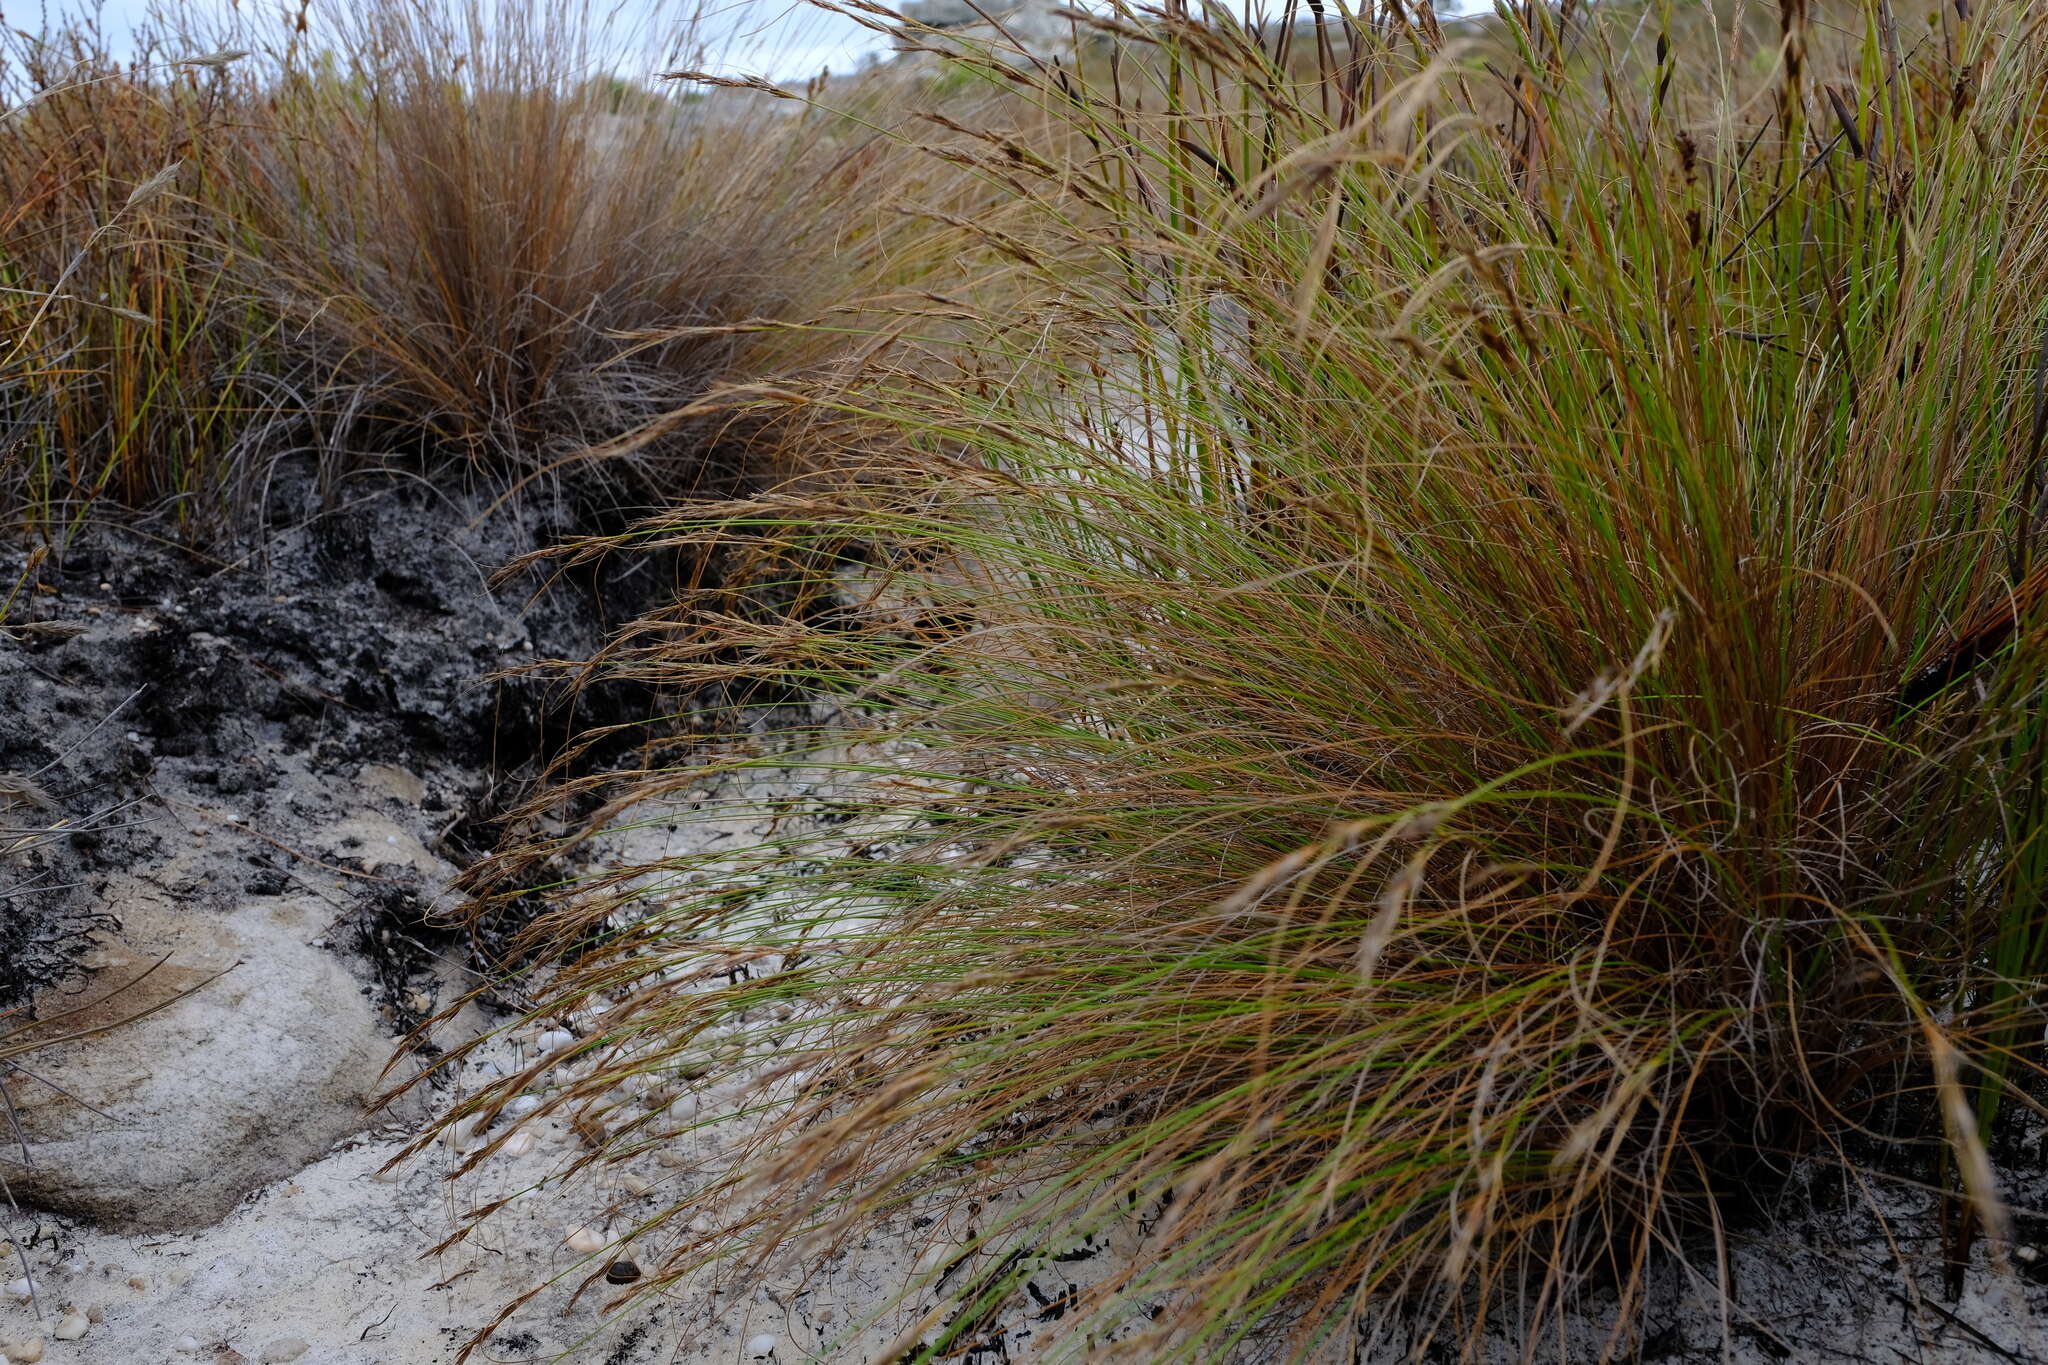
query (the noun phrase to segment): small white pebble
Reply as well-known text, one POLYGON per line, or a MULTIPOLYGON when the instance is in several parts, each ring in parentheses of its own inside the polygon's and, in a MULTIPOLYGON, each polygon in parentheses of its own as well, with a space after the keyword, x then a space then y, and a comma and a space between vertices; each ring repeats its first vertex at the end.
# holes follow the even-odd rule
POLYGON ((196 1337, 186 1335, 178 1338, 173 1344, 173 1351, 182 1354, 196 1354, 200 1348, 200 1344, 196 1337))
POLYGON ((309 1343, 300 1338, 279 1338, 268 1343, 259 1354, 258 1359, 264 1365, 284 1365, 288 1362, 295 1361, 310 1349, 309 1343))
POLYGON ((129 1288, 138 1291, 147 1290, 147 1282, 144 1277, 137 1275, 128 1277, 127 1283, 129 1288))
POLYGON ((29 1300, 32 1296, 32 1286, 30 1281, 25 1277, 10 1280, 4 1288, 7 1295, 19 1300, 29 1300))
POLYGON ((777 1337, 764 1333, 751 1338, 747 1343, 747 1353, 754 1358, 762 1358, 773 1355, 777 1344, 777 1337))
POLYGON ((566 1048, 575 1042, 574 1035, 565 1030, 555 1029, 543 1032, 537 1040, 537 1045, 543 1052, 552 1052, 566 1048))
POLYGON ((542 1101, 540 1097, 532 1095, 520 1095, 505 1106, 505 1112, 516 1117, 527 1115, 541 1107, 542 1101))
POLYGON ((662 1166, 672 1168, 683 1168, 690 1164, 690 1158, 679 1151, 664 1148, 656 1152, 655 1159, 662 1166))
POLYGON ((89 1323, 100 1324, 104 1323, 106 1316, 105 1306, 98 1304, 87 1305, 85 1313, 89 1323))
POLYGON ((45 1340, 41 1334, 11 1343, 7 1348, 8 1359, 16 1365, 35 1365, 42 1360, 45 1348, 45 1340))
POLYGON ((572 1251, 587 1255, 603 1250, 607 1244, 604 1238, 586 1224, 574 1230, 565 1241, 565 1245, 572 1251))
POLYGON ((502 1154, 515 1157, 523 1155, 532 1150, 537 1143, 533 1132, 522 1129, 509 1136, 500 1149, 502 1154))
POLYGON ((620 1180, 621 1187, 631 1196, 642 1196, 650 1192, 653 1188, 653 1183, 641 1176, 626 1173, 620 1180))
POLYGON ((74 1308, 67 1308, 53 1328, 51 1334, 57 1341, 75 1341, 84 1337, 89 1329, 90 1323, 86 1316, 74 1308))

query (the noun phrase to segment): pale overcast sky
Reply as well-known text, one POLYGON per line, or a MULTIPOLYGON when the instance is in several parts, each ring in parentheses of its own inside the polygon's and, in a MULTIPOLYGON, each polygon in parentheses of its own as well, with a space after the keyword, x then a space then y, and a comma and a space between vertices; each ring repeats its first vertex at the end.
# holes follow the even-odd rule
MULTIPOLYGON (((766 75, 778 80, 802 79, 824 68, 847 72, 884 45, 878 36, 850 19, 827 13, 801 0, 587 0, 593 16, 607 16, 613 32, 628 35, 618 44, 628 69, 643 63, 650 69, 664 65, 662 51, 680 37, 683 15, 698 14, 696 35, 706 50, 707 64, 716 69, 766 75)), ((17 29, 36 30, 66 14, 99 12, 104 30, 117 48, 125 46, 124 38, 148 13, 152 0, 0 0, 0 20, 17 29)), ((177 0, 190 9, 218 8, 259 14, 266 7, 295 15, 302 0, 177 0)), ((1437 0, 1440 14, 1471 10, 1489 0, 1437 0)), ((316 12, 323 3, 350 3, 354 0, 313 0, 316 12)))
MULTIPOLYGON (((847 71, 883 45, 879 37, 852 21, 820 10, 800 0, 703 0, 696 4, 663 0, 591 0, 593 16, 608 16, 615 31, 632 34, 631 51, 652 66, 662 61, 658 50, 680 37, 685 16, 697 13, 697 34, 718 66, 786 79, 809 75, 824 67, 847 71)), ((66 15, 98 13, 104 31, 117 48, 148 15, 153 0, 0 0, 0 20, 14 28, 36 31, 66 15)), ((297 14, 300 0, 182 0, 189 9, 262 13, 265 9, 297 14)))

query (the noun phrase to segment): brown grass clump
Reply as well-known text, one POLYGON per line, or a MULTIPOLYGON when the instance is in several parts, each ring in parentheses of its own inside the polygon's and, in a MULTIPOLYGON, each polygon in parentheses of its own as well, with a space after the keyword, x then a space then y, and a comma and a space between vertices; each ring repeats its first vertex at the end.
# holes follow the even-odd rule
POLYGON ((397 456, 496 480, 542 473, 610 483, 614 496, 643 500, 702 487, 731 491, 758 473, 728 405, 713 402, 652 432, 648 424, 729 384, 802 371, 834 350, 824 334, 783 331, 887 278, 899 219, 885 210, 899 189, 878 133, 765 96, 668 93, 633 78, 647 33, 685 32, 671 65, 687 57, 687 16, 667 9, 641 17, 645 33, 570 0, 479 6, 451 3, 314 6, 308 37, 290 22, 177 14, 124 62, 89 28, 9 37, 3 97, 19 110, 0 131, 0 309, 12 350, 0 367, 0 408, 9 435, 0 490, 16 520, 46 528, 77 519, 102 493, 207 535, 255 515, 268 469, 284 453, 315 451, 329 480, 353 465, 397 456))

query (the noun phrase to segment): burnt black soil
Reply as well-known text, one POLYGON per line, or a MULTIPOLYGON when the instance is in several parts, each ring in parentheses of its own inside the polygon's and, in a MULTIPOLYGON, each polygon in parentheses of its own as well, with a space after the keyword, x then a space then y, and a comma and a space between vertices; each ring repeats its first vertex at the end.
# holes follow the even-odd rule
POLYGON ((656 603, 669 586, 662 561, 649 555, 564 576, 537 567, 493 587, 491 576, 519 555, 612 527, 567 505, 516 504, 490 513, 487 493, 449 494, 414 476, 379 475, 352 482, 328 498, 286 469, 271 496, 269 524, 252 545, 198 555, 130 527, 95 527, 26 574, 27 551, 0 548, 0 587, 25 581, 0 629, 0 1011, 64 975, 87 932, 110 925, 109 878, 147 868, 196 904, 314 891, 336 904, 335 948, 361 952, 396 1029, 418 1018, 416 982, 451 952, 490 952, 435 918, 452 904, 434 874, 376 861, 381 852, 322 840, 337 822, 367 813, 390 822, 457 868, 489 850, 503 812, 574 729, 652 714, 654 698, 628 684, 569 690, 557 676, 494 677, 541 661, 588 659, 612 628, 656 603))

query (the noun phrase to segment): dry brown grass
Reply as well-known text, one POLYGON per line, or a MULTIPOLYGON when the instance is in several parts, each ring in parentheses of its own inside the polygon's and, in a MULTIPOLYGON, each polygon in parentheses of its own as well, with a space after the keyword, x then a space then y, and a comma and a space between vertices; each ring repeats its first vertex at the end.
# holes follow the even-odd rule
MULTIPOLYGON (((574 476, 630 501, 744 486, 760 447, 725 404, 646 429, 725 385, 801 373, 837 351, 831 332, 787 329, 925 268, 905 261, 906 218, 893 211, 915 169, 878 130, 777 100, 679 90, 620 75, 665 64, 598 12, 569 0, 488 6, 451 3, 316 7, 312 28, 336 44, 316 50, 285 21, 222 20, 191 10, 121 63, 88 28, 9 40, 5 98, 24 108, 0 130, 0 307, 11 343, 0 378, 8 514, 45 530, 77 520, 102 493, 203 536, 259 516, 266 470, 283 454, 315 452, 327 474, 393 457, 459 477, 574 476)), ((645 18, 650 33, 688 17, 667 9, 645 18)))

